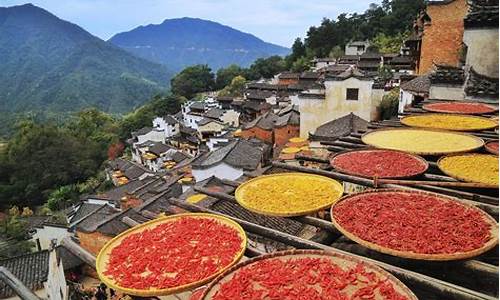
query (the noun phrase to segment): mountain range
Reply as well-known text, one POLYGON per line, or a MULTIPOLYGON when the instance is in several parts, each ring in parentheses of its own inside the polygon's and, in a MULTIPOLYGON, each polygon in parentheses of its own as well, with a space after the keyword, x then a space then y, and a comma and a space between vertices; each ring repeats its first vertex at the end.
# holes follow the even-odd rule
POLYGON ((285 55, 289 53, 290 49, 266 42, 252 35, 215 22, 194 18, 167 19, 160 24, 152 24, 145 26, 140 26, 130 31, 116 34, 111 38, 109 42, 145 59, 162 64, 175 71, 179 71, 185 67, 196 64, 207 64, 214 70, 233 64, 246 67, 259 58, 275 55, 285 55))
POLYGON ((167 90, 171 76, 184 67, 199 63, 208 64, 214 69, 235 63, 245 67, 257 58, 278 54, 286 54, 289 49, 264 42, 254 36, 217 23, 198 19, 186 18, 167 20, 161 24, 139 27, 131 31, 117 34, 108 41, 104 41, 86 31, 77 25, 61 19, 47 11, 30 3, 21 6, 0 7, 0 120, 6 120, 8 114, 30 112, 43 113, 55 113, 76 111, 86 107, 96 107, 104 111, 114 113, 124 113, 142 104, 154 95, 167 90))
POLYGON ((75 24, 62 20, 45 10, 30 4, 0 9, 0 111, 7 112, 40 111, 62 112, 78 110, 85 107, 93 106, 108 112, 125 112, 142 103, 152 95, 166 89, 171 74, 165 67, 135 56, 92 35, 75 24))

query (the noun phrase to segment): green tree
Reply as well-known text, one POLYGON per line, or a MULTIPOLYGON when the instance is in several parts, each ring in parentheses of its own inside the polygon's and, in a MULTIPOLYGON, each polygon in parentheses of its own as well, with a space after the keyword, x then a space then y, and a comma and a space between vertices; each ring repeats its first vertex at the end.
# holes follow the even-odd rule
POLYGON ((286 70, 286 66, 285 62, 283 58, 279 56, 271 56, 267 58, 260 58, 255 61, 250 67, 250 72, 253 76, 257 76, 257 78, 271 78, 275 75, 281 72, 286 70))
POLYGON ((239 97, 243 96, 244 88, 245 90, 246 79, 242 76, 238 76, 234 77, 230 84, 223 89, 219 94, 219 95, 224 96, 228 96, 239 97))
POLYGON ((237 76, 242 76, 244 77, 245 72, 248 72, 246 70, 237 65, 233 64, 225 68, 222 68, 217 71, 216 75, 215 86, 217 90, 223 89, 225 87, 230 84, 233 79, 237 76))
POLYGON ((331 58, 333 58, 337 59, 342 56, 344 55, 344 51, 341 47, 337 45, 338 46, 334 46, 331 51, 330 51, 328 56, 331 58))
POLYGON ((399 88, 393 88, 388 94, 384 95, 382 100, 378 108, 380 115, 383 120, 388 119, 390 119, 398 114, 399 94, 399 88))
POLYGON ((408 37, 409 33, 405 32, 403 33, 398 33, 394 36, 390 36, 383 33, 378 33, 371 42, 373 46, 377 48, 379 52, 384 53, 399 53, 401 45, 403 44, 404 40, 408 37))
POLYGON ((52 211, 56 211, 67 207, 73 203, 78 200, 78 191, 76 186, 72 185, 65 185, 67 186, 62 186, 52 191, 48 197, 47 203, 47 207, 52 211))
POLYGON ((292 66, 291 69, 291 71, 296 72, 301 72, 305 71, 309 69, 309 66, 310 60, 303 56, 295 61, 292 66))
POLYGON ((208 65, 194 65, 186 68, 176 75, 171 79, 171 90, 173 94, 184 97, 191 100, 194 96, 198 93, 212 90, 215 86, 214 75, 208 65))

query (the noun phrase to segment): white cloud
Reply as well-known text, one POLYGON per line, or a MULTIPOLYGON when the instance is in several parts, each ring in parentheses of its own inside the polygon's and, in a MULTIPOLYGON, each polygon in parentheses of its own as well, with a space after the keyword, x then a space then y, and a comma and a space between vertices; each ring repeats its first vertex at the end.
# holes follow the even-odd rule
MULTIPOLYGON (((309 26, 318 25, 323 17, 334 18, 340 13, 349 12, 363 12, 371 2, 380 2, 380 0, 374 1, 363 0, 359 1, 345 0, 256 0, 243 1, 238 0, 77 0, 30 0, 33 4, 46 9, 61 18, 77 24, 93 34, 106 40, 116 33, 130 30, 140 25, 145 25, 153 23, 160 23, 166 18, 195 17, 215 21, 255 35, 266 41, 286 46, 290 46, 294 39, 298 36, 304 36, 309 26)), ((0 0, 0 6, 7 6, 23 4, 27 1, 13 0, 0 0)))

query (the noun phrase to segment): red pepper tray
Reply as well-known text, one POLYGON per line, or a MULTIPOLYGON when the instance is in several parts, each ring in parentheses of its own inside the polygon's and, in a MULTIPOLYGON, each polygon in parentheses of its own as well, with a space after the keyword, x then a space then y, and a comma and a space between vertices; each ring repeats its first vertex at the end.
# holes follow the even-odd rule
POLYGON ((235 299, 250 299, 254 300, 265 299, 342 299, 346 297, 350 299, 401 299, 414 300, 418 298, 403 283, 386 271, 373 264, 353 256, 339 253, 319 250, 288 250, 259 256, 240 263, 227 270, 208 285, 200 300, 235 299))
POLYGON ((330 157, 330 164, 335 170, 348 175, 370 178, 400 179, 413 178, 425 173, 429 166, 428 162, 422 157, 401 151, 384 149, 362 149, 358 150, 342 151, 330 157))
POLYGON ((410 190, 386 189, 378 189, 344 196, 331 207, 331 216, 334 226, 348 238, 365 247, 383 253, 395 256, 412 259, 441 261, 465 259, 477 256, 491 249, 498 244, 498 224, 492 217, 482 210, 460 199, 429 192, 410 190))

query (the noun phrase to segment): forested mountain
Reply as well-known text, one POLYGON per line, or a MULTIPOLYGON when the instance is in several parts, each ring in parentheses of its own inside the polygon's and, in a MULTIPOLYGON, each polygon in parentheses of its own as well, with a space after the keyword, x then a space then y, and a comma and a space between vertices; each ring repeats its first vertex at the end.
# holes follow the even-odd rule
POLYGON ((86 107, 93 106, 108 112, 125 112, 142 103, 158 92, 166 88, 170 75, 165 67, 134 56, 119 48, 92 35, 76 25, 58 18, 45 10, 30 4, 10 7, 0 7, 0 112, 7 113, 31 111, 58 112, 76 111, 86 107))
POLYGON ((130 31, 117 34, 111 38, 110 42, 128 51, 148 60, 161 63, 171 69, 178 71, 187 66, 198 64, 207 64, 214 70, 233 64, 246 67, 257 59, 274 55, 285 55, 289 52, 287 48, 265 42, 252 35, 215 22, 192 18, 181 18, 177 19, 167 19, 163 23, 138 27, 130 31))

